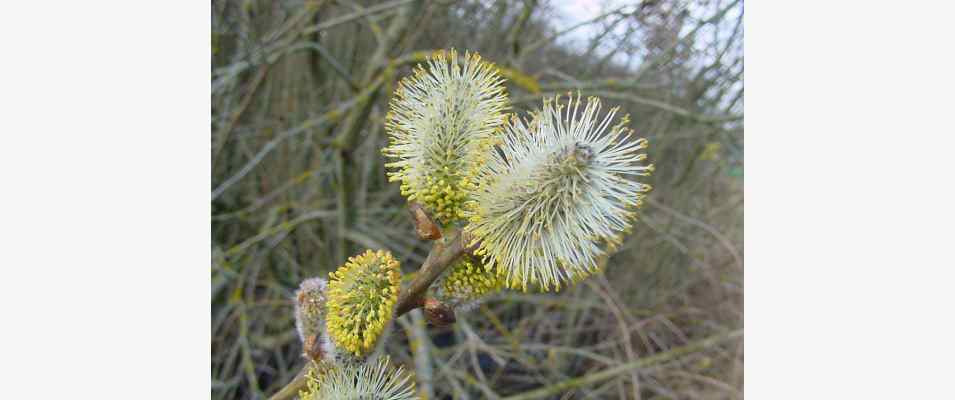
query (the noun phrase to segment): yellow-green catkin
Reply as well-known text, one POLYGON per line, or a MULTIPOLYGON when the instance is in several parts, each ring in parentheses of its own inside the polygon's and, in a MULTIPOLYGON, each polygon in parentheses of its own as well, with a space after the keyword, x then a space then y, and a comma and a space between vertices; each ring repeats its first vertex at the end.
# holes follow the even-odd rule
POLYGON ((421 203, 438 223, 445 226, 458 222, 465 222, 464 207, 475 187, 474 177, 485 162, 500 133, 500 129, 504 122, 508 99, 498 67, 481 59, 477 53, 465 53, 461 58, 455 50, 435 52, 425 65, 418 65, 413 75, 400 80, 391 102, 385 125, 390 139, 389 145, 381 152, 392 161, 387 164, 390 181, 400 181, 401 193, 411 201, 421 203))
POLYGON ((330 273, 327 300, 328 314, 326 320, 327 331, 335 346, 357 357, 365 356, 373 349, 380 335, 391 320, 399 291, 401 278, 399 264, 389 252, 381 250, 377 251, 368 250, 364 253, 351 258, 335 272, 330 273))
POLYGON ((505 287, 505 280, 493 271, 486 269, 479 259, 465 255, 449 267, 443 279, 439 282, 438 293, 439 299, 453 306, 457 310, 465 311, 475 305, 484 298, 498 292, 505 287))

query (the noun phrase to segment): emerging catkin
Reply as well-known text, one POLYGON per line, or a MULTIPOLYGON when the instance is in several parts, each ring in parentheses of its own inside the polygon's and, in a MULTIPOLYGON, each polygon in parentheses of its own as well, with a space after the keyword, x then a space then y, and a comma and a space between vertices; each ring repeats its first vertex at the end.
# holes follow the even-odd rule
POLYGON ((477 53, 466 53, 460 58, 455 50, 436 52, 429 60, 426 67, 419 64, 412 75, 400 81, 391 102, 385 125, 390 138, 389 144, 381 152, 393 161, 388 164, 390 181, 401 181, 400 192, 410 200, 421 203, 440 224, 445 226, 457 222, 465 222, 464 207, 474 189, 474 176, 485 161, 505 119, 504 112, 509 104, 503 81, 496 66, 483 60, 477 53))
POLYGON ((600 99, 589 98, 584 105, 580 97, 571 96, 565 105, 559 97, 545 101, 543 107, 528 122, 513 117, 506 125, 503 142, 498 151, 492 152, 488 161, 478 174, 478 187, 469 206, 470 225, 466 229, 481 243, 475 253, 481 256, 486 266, 500 274, 509 287, 527 290, 529 286, 548 290, 581 279, 596 271, 599 257, 620 243, 623 234, 628 232, 650 186, 636 181, 637 177, 650 175, 655 167, 645 163, 647 140, 634 138, 626 116, 611 127, 617 108, 599 118, 600 99))
POLYGON ((326 294, 327 282, 323 279, 315 277, 304 280, 296 293, 294 313, 297 331, 303 344, 305 355, 310 357, 315 355, 313 351, 316 345, 321 346, 322 342, 328 340, 325 330, 326 324, 325 320, 326 312, 326 294))

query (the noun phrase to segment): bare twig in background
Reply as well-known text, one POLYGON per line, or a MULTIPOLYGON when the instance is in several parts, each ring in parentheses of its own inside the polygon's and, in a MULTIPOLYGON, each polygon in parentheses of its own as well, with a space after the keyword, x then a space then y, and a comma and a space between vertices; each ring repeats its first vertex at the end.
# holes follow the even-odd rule
POLYGON ((734 245, 722 234, 714 227, 698 220, 684 215, 677 211, 652 199, 649 199, 648 203, 667 212, 676 218, 703 229, 717 238, 720 242, 729 252, 733 257, 736 264, 741 270, 743 266, 742 259, 735 245, 734 245))
POLYGON ((433 383, 434 374, 431 359, 431 340, 427 333, 425 321, 420 310, 414 310, 408 313, 409 318, 402 318, 398 319, 398 323, 404 328, 408 337, 410 349, 413 355, 414 363, 415 376, 418 392, 423 398, 430 399, 434 398, 435 394, 433 383))
POLYGON ((395 0, 366 8, 362 11, 356 12, 332 19, 313 27, 302 30, 302 34, 309 34, 318 31, 331 28, 354 20, 374 14, 392 10, 403 5, 420 0, 395 0))
POLYGON ((554 41, 561 37, 581 28, 594 23, 612 15, 625 14, 624 10, 633 7, 632 5, 627 5, 612 10, 596 16, 590 19, 582 21, 578 23, 528 45, 523 52, 525 54, 529 54, 545 45, 554 41))
POLYGON ((736 330, 704 339, 638 360, 599 372, 557 383, 545 388, 523 393, 519 395, 507 397, 503 400, 527 400, 543 398, 566 392, 572 389, 610 378, 635 368, 644 368, 672 360, 713 346, 722 342, 738 338, 742 335, 742 330, 736 330))
MULTIPOLYGON (((637 359, 631 340, 630 331, 628 327, 630 323, 621 309, 611 297, 610 292, 612 290, 607 283, 605 277, 601 276, 599 281, 602 284, 598 285, 593 279, 586 282, 598 295, 602 297, 614 315, 621 330, 621 336, 628 362, 637 359)), ((639 400, 641 397, 640 392, 639 373, 635 370, 631 370, 630 374, 632 386, 633 398, 639 400)))

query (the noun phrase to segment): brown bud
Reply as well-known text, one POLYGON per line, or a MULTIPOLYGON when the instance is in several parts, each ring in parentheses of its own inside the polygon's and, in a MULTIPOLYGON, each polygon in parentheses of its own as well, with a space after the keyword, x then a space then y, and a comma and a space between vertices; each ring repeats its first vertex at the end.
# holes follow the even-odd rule
POLYGON ((321 360, 322 356, 321 351, 321 344, 319 340, 317 335, 311 335, 306 338, 303 343, 303 355, 310 360, 317 361, 321 360))
POLYGON ((424 209, 419 203, 409 203, 409 211, 415 226, 416 233, 420 239, 427 240, 435 240, 442 237, 440 229, 437 224, 433 221, 424 209))
POLYGON ((432 298, 429 298, 424 301, 424 313, 427 319, 432 325, 440 327, 451 325, 456 322, 454 310, 450 307, 432 298))

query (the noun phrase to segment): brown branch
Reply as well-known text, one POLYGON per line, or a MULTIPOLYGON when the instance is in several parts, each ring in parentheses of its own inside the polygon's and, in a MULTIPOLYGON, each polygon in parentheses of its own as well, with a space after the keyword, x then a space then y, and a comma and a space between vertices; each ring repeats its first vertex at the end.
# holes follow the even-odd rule
POLYGON ((423 304, 422 299, 428 288, 437 279, 441 273, 462 255, 466 250, 463 244, 461 232, 451 236, 446 236, 444 240, 436 241, 429 255, 417 272, 415 277, 409 286, 400 293, 397 301, 396 316, 400 316, 423 304))

